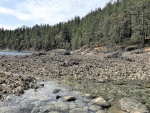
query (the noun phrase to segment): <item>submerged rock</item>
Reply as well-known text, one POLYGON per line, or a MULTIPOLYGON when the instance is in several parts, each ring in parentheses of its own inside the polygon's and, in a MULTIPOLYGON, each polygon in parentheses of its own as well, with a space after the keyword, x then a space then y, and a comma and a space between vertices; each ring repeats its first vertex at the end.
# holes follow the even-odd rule
POLYGON ((62 90, 60 89, 55 89, 54 88, 53 93, 57 93, 62 90))
POLYGON ((64 99, 69 102, 71 101, 75 101, 77 99, 73 96, 65 96, 64 99))

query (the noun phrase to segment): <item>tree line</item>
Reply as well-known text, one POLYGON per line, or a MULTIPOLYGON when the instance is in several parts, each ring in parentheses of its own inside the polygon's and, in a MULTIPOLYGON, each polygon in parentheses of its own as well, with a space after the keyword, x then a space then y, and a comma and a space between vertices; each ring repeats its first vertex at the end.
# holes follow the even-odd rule
POLYGON ((150 37, 150 0, 118 0, 115 2, 111 2, 107 3, 104 9, 98 8, 93 11, 89 12, 86 16, 82 18, 76 16, 71 20, 66 21, 68 22, 60 22, 55 25, 51 26, 47 24, 36 25, 32 27, 23 26, 14 30, 7 30, 3 28, 0 29, 0 49, 6 49, 6 48, 14 50, 28 50, 32 49, 37 50, 42 50, 46 51, 54 49, 61 48, 71 50, 77 49, 85 45, 87 45, 90 47, 94 45, 104 45, 112 47, 124 47, 128 45, 132 45, 135 44, 140 46, 138 47, 143 47, 146 42, 145 38, 150 37))

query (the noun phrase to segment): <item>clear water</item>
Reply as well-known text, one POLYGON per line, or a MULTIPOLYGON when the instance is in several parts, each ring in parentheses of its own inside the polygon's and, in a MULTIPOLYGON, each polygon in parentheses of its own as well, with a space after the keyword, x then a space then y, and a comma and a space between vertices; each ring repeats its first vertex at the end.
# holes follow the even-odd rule
POLYGON ((27 55, 32 54, 28 52, 10 52, 0 51, 0 55, 12 56, 16 56, 27 55))
MULTIPOLYGON (((47 105, 53 106, 54 105, 60 101, 64 102, 63 101, 63 98, 58 100, 56 98, 57 95, 64 96, 68 95, 75 96, 77 99, 82 100, 83 100, 82 93, 77 91, 72 90, 69 88, 58 85, 56 82, 48 81, 46 82, 42 82, 43 85, 44 83, 44 87, 39 89, 36 92, 34 89, 30 89, 26 91, 25 92, 22 96, 20 96, 10 95, 5 97, 4 101, 1 101, 0 104, 0 113, 31 113, 32 109, 36 107, 41 107, 47 105), (61 91, 56 94, 53 93, 54 88, 55 89, 61 89, 61 91), (9 97, 10 97, 10 99, 6 99, 9 97)), ((66 102, 66 104, 70 104, 68 103, 66 102)), ((46 111, 45 113, 47 113, 46 111)))

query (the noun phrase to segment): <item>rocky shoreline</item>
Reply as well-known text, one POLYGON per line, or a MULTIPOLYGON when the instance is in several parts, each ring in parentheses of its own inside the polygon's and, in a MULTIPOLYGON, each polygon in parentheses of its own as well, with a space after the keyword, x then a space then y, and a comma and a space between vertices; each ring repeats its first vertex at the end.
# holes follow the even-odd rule
MULTIPOLYGON (((96 95, 97 99, 100 100, 104 99, 103 102, 106 101, 112 106, 106 107, 108 109, 98 109, 103 110, 96 113, 102 113, 110 109, 109 113, 149 113, 150 107, 150 74, 149 76, 150 70, 150 53, 142 51, 120 52, 98 51, 88 51, 88 50, 80 52, 70 52, 63 50, 55 50, 45 53, 35 53, 31 55, 21 56, 0 56, 0 71, 1 81, 5 83, 8 87, 13 79, 18 81, 25 80, 21 83, 17 85, 24 86, 24 84, 28 84, 23 82, 28 80, 24 79, 34 77, 30 85, 26 85, 29 88, 23 87, 23 89, 33 88, 35 89, 39 86, 37 86, 34 78, 40 78, 40 80, 55 79, 61 82, 61 84, 69 85, 76 90, 93 95, 96 95), (119 111, 115 106, 121 106, 126 104, 123 102, 128 102, 128 98, 132 98, 128 105, 134 105, 138 108, 136 109, 133 108, 129 110, 128 106, 124 107, 119 107, 119 111), (9 78, 10 75, 12 80, 4 81, 9 78), (138 110, 139 106, 144 110, 142 111, 138 110), (3 81, 4 73, 6 77, 3 81), (21 75, 19 76, 14 76, 11 75, 21 75), (27 77, 28 75, 33 77, 27 77), (120 102, 119 105, 117 104, 118 102, 120 102), (25 77, 23 78, 22 75, 25 77)), ((19 95, 17 91, 15 94, 19 95)), ((3 90, 2 88, 2 92, 6 92, 3 90)))

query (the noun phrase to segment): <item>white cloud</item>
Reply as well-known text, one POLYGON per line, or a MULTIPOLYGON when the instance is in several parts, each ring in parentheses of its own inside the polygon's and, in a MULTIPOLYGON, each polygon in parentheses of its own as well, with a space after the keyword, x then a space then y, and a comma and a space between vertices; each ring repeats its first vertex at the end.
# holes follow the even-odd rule
POLYGON ((0 7, 0 13, 10 15, 16 16, 18 19, 24 20, 28 20, 30 16, 30 15, 16 10, 8 9, 10 8, 0 7))
POLYGON ((17 25, 10 25, 0 24, 0 28, 9 29, 13 30, 21 26, 17 25))
POLYGON ((105 5, 109 0, 105 0, 105 2, 101 0, 24 0, 19 3, 15 3, 17 7, 12 9, 0 6, 0 13, 5 14, 12 15, 16 17, 17 19, 21 20, 25 21, 23 20, 29 21, 35 24, 46 23, 46 24, 48 23, 52 25, 57 23, 59 22, 66 21, 70 19, 74 18, 74 16, 78 16, 82 17, 84 16, 93 9, 100 7, 104 7, 105 5))

